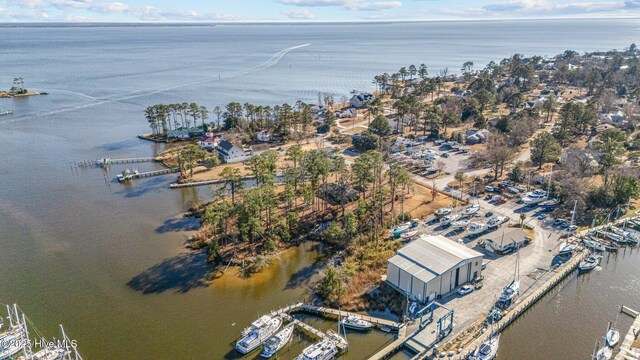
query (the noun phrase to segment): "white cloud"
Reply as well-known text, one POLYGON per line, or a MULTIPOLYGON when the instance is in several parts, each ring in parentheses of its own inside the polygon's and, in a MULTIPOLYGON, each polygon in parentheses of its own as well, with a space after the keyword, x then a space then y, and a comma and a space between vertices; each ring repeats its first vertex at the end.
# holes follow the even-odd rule
POLYGON ((302 6, 307 7, 313 7, 334 6, 343 6, 350 1, 342 0, 280 0, 280 3, 288 5, 302 6))
POLYGON ((316 16, 308 10, 304 9, 289 9, 281 11, 281 15, 282 14, 293 20, 302 20, 307 19, 305 20, 315 19, 316 16))
POLYGON ((298 6, 303 7, 317 7, 340 6, 345 8, 345 9, 357 11, 376 11, 388 9, 402 6, 401 1, 374 1, 374 2, 355 0, 278 0, 281 4, 298 6))
POLYGON ((402 3, 398 1, 389 1, 385 2, 354 2, 356 3, 346 5, 346 8, 351 10, 366 11, 375 11, 388 9, 402 6, 402 3))
POLYGON ((506 13, 530 15, 560 16, 565 15, 576 15, 594 13, 604 13, 623 10, 632 7, 640 1, 636 0, 602 2, 591 2, 555 3, 545 0, 516 0, 514 1, 500 2, 486 5, 482 8, 490 13, 506 13))
POLYGON ((47 6, 47 4, 41 0, 7 0, 9 4, 10 3, 22 7, 33 9, 38 8, 43 8, 47 6))

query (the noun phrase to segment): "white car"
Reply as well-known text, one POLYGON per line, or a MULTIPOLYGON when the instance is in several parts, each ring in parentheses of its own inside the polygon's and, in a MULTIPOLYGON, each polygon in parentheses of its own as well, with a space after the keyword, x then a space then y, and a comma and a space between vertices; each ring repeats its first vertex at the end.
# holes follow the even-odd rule
POLYGON ((470 293, 474 291, 474 287, 471 285, 463 285, 463 286, 459 288, 457 292, 458 292, 459 295, 463 296, 470 293))

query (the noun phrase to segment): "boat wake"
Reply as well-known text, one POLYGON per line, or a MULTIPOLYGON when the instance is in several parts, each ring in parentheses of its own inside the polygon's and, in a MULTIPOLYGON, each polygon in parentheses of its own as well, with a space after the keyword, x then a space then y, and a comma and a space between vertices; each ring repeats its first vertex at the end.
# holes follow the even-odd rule
POLYGON ((28 120, 40 117, 48 116, 89 108, 115 102, 121 102, 129 100, 153 95, 182 88, 205 84, 210 82, 227 80, 236 78, 264 70, 274 66, 280 62, 289 52, 312 45, 308 43, 287 48, 279 51, 274 54, 266 61, 254 67, 242 70, 223 76, 208 77, 200 80, 182 83, 159 89, 149 90, 139 90, 119 95, 121 96, 95 98, 88 95, 70 91, 63 90, 59 92, 73 94, 84 98, 90 101, 73 106, 65 107, 23 116, 15 117, 1 122, 1 123, 12 122, 19 120, 28 120))

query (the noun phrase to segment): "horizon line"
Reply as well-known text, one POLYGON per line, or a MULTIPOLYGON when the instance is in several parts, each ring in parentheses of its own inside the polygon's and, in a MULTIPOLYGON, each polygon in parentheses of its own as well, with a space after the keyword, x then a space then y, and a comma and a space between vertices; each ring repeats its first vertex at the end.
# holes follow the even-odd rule
POLYGON ((108 25, 177 25, 227 25, 240 24, 244 25, 259 24, 265 25, 272 24, 337 24, 406 23, 449 22, 479 22, 524 21, 543 20, 547 21, 570 20, 616 20, 620 19, 627 20, 637 19, 640 20, 640 16, 636 15, 632 16, 609 16, 575 17, 568 16, 562 17, 521 17, 493 18, 489 19, 485 18, 462 18, 440 19, 364 19, 342 20, 312 20, 308 19, 294 20, 289 19, 285 20, 239 20, 235 21, 195 20, 172 20, 168 21, 162 20, 142 20, 80 21, 0 21, 0 25, 108 25))

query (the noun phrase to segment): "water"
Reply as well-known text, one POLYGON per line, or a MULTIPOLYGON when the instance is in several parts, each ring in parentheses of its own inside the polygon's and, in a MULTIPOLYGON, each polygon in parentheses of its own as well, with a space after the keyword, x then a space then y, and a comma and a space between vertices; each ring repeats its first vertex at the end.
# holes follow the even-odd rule
MULTIPOLYGON (((15 76, 25 77, 25 87, 50 92, 48 96, 0 100, 0 108, 13 108, 14 114, 0 118, 0 289, 0 303, 18 302, 42 331, 51 336, 62 322, 72 337, 78 340, 87 359, 128 359, 223 358, 230 355, 232 341, 259 314, 308 297, 310 278, 321 267, 312 244, 288 252, 278 264, 252 279, 240 280, 232 273, 208 283, 209 269, 201 255, 184 251, 181 244, 195 225, 179 214, 207 196, 207 188, 169 190, 173 176, 141 179, 123 187, 112 180, 127 165, 114 166, 109 173, 99 169, 77 169, 69 163, 105 157, 115 158, 154 155, 164 146, 135 139, 135 135, 149 131, 141 111, 152 103, 194 101, 211 108, 233 100, 265 104, 316 100, 318 92, 347 97, 350 89, 372 89, 371 78, 376 74, 423 61, 433 73, 445 67, 455 70, 467 59, 479 65, 517 53, 551 55, 570 48, 578 51, 626 47, 639 37, 639 20, 591 20, 587 21, 522 21, 403 24, 319 25, 228 25, 213 27, 120 27, 0 28, 0 85, 7 89, 15 76)), ((580 297, 585 304, 580 313, 610 318, 621 303, 632 305, 631 297, 638 298, 638 282, 623 282, 638 270, 637 260, 615 262, 615 267, 625 267, 623 274, 606 270, 589 276, 600 281, 574 281, 576 292, 591 292, 591 296, 580 297), (599 295, 605 293, 611 308, 602 309, 599 295), (609 288, 617 280, 621 290, 609 288)), ((533 332, 545 338, 550 352, 564 351, 570 359, 588 354, 596 335, 606 328, 606 321, 593 321, 573 330, 586 340, 557 344, 551 331, 541 331, 534 320, 545 318, 531 315, 516 324, 505 335, 504 351, 523 346, 533 332), (511 336, 518 328, 525 335, 511 336)), ((390 340, 386 334, 354 337, 347 359, 361 359, 390 340)), ((544 306, 573 307, 575 299, 561 293, 551 305, 542 304, 533 310, 551 316, 544 306)), ((557 309, 558 321, 571 322, 574 318, 557 309)), ((153 164, 139 164, 141 172, 158 166, 153 164)), ((304 343, 295 345, 292 352, 301 350, 304 343)), ((547 358, 533 354, 526 359, 547 358)))

